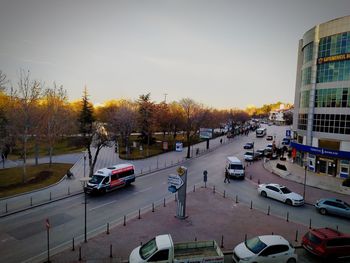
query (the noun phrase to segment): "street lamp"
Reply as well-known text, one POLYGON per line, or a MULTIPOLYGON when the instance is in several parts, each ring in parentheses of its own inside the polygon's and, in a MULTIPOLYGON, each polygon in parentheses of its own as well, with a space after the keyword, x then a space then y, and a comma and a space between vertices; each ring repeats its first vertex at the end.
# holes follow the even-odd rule
POLYGON ((304 175, 304 181, 303 194, 303 198, 305 201, 305 196, 306 186, 306 182, 307 168, 307 163, 305 160, 304 165, 305 170, 304 175))
POLYGON ((86 175, 86 151, 84 151, 84 178, 86 175))
POLYGON ((87 195, 85 189, 84 189, 87 183, 90 179, 91 178, 84 178, 86 177, 82 178, 81 177, 80 181, 82 185, 84 193, 84 241, 86 244, 87 240, 87 195))

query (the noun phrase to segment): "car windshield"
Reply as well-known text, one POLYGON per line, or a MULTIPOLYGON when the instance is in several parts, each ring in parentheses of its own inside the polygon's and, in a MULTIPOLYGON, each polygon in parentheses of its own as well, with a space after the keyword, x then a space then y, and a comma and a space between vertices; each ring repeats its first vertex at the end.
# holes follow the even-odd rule
POLYGON ((230 169, 238 170, 242 170, 243 168, 243 166, 238 164, 231 164, 230 167, 230 169))
POLYGON ((141 246, 140 251, 140 255, 143 260, 145 260, 149 257, 156 251, 157 251, 157 247, 155 238, 152 239, 143 245, 141 246))
POLYGON ((105 177, 100 175, 93 175, 93 176, 89 182, 95 184, 99 184, 105 177))
POLYGON ((246 247, 252 252, 255 254, 257 254, 264 249, 267 245, 263 242, 257 237, 250 239, 245 242, 246 247))
POLYGON ((292 192, 287 188, 287 187, 283 187, 279 189, 283 192, 281 193, 288 194, 292 192))
POLYGON ((321 239, 314 235, 310 232, 308 232, 307 237, 310 242, 316 245, 320 244, 322 241, 321 239))
POLYGON ((245 155, 251 155, 252 157, 253 153, 254 152, 246 152, 245 155))

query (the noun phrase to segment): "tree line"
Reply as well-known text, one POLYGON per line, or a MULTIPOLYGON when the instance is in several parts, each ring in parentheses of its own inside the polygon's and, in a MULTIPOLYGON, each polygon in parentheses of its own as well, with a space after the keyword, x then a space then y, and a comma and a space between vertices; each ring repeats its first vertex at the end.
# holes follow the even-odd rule
MULTIPOLYGON (((50 85, 31 78, 30 72, 21 70, 16 84, 12 86, 4 72, 0 71, 0 152, 4 163, 13 146, 19 146, 23 163, 23 182, 26 182, 26 167, 28 147, 28 139, 34 141, 34 149, 36 164, 38 163, 38 151, 39 143, 43 141, 48 145, 48 154, 51 165, 55 145, 60 138, 70 136, 77 135, 81 137, 88 156, 90 172, 92 176, 99 151, 104 147, 109 147, 113 145, 115 138, 119 139, 123 148, 128 152, 130 145, 130 135, 134 132, 140 133, 140 140, 143 145, 149 145, 154 143, 154 132, 161 132, 165 135, 171 135, 175 140, 179 131, 184 132, 188 145, 190 146, 194 138, 198 136, 199 128, 216 128, 228 123, 243 123, 250 119, 249 113, 236 108, 221 110, 208 107, 190 98, 184 98, 180 100, 167 103, 163 101, 159 103, 152 101, 150 93, 141 95, 135 100, 114 99, 96 108, 91 101, 86 87, 84 88, 81 100, 73 102, 69 102, 67 91, 60 85, 54 82, 50 85)), ((190 157, 190 147, 188 148, 187 157, 190 157)))

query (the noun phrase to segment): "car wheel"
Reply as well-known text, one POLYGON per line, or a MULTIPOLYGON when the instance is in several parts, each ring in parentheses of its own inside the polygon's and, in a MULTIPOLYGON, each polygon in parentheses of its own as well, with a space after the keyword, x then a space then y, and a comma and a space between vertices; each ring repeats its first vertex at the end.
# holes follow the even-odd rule
POLYGON ((262 191, 261 194, 261 196, 266 197, 267 197, 267 195, 265 191, 262 191))
POLYGON ((325 215, 327 214, 327 210, 324 208, 322 208, 319 210, 320 214, 325 215))
POLYGON ((291 200, 289 199, 287 199, 285 203, 288 205, 292 205, 293 204, 291 200))
POLYGON ((291 258, 287 260, 287 263, 296 263, 296 262, 295 258, 291 258))

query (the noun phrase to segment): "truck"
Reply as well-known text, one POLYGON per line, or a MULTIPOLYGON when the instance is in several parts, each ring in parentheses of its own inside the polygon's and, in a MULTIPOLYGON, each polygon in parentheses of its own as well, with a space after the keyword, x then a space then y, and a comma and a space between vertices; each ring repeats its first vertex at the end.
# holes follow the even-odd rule
POLYGON ((165 234, 156 236, 146 243, 133 249, 129 257, 129 262, 132 263, 158 262, 185 263, 198 263, 202 262, 211 263, 224 263, 224 255, 220 248, 217 244, 215 240, 203 241, 194 241, 190 242, 174 243, 170 234, 165 234))
POLYGON ((228 156, 226 161, 225 172, 225 173, 231 177, 244 179, 245 175, 245 169, 243 164, 241 160, 234 156, 228 156))

